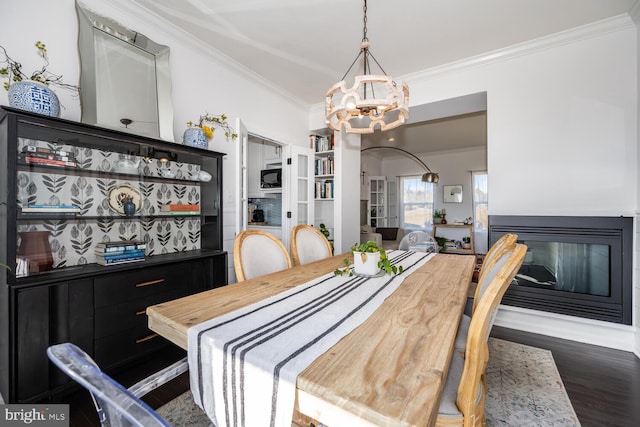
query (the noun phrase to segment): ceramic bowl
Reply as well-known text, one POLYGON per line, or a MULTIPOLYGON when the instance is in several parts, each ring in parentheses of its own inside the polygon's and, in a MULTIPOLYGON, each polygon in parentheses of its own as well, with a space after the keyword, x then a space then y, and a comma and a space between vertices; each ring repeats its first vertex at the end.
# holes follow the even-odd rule
POLYGON ((199 179, 204 182, 209 182, 212 178, 212 176, 208 173, 205 171, 200 171, 198 175, 199 179))

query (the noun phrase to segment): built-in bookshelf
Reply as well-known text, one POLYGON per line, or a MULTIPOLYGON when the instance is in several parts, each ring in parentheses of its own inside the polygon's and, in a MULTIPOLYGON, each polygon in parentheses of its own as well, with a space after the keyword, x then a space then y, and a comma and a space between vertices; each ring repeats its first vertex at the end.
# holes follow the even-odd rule
POLYGON ((315 181, 314 192, 314 199, 318 201, 334 200, 334 186, 335 158, 334 153, 335 145, 333 132, 331 135, 310 135, 310 143, 311 147, 314 151, 315 160, 314 167, 314 177, 315 181))

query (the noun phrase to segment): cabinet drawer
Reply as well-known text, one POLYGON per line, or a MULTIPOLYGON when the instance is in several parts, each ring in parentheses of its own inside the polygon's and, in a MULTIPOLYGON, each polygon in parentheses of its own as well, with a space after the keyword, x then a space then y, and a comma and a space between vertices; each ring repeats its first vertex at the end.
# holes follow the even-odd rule
POLYGON ((99 277, 94 280, 94 299, 96 309, 132 300, 170 292, 174 289, 179 288, 189 291, 197 289, 204 289, 205 277, 204 263, 200 260, 194 260, 185 262, 171 264, 120 273, 99 277))
POLYGON ((107 337, 95 340, 95 360, 97 364, 105 369, 128 362, 149 352, 154 351, 168 344, 168 341, 151 331, 145 326, 128 329, 107 337))
POLYGON ((96 309, 95 314, 95 338, 98 339, 117 332, 135 327, 141 326, 146 327, 148 319, 146 315, 146 307, 175 299, 191 294, 190 289, 183 289, 175 286, 172 291, 143 298, 133 300, 122 303, 96 309))

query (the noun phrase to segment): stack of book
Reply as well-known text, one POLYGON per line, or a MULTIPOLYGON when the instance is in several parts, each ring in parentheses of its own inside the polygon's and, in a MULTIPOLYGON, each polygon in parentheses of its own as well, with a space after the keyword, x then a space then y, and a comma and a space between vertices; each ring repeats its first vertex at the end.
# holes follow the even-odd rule
POLYGON ((26 207, 22 207, 22 213, 32 215, 32 214, 45 215, 49 214, 64 215, 74 215, 80 212, 80 207, 73 205, 47 205, 31 204, 26 207))
POLYGON ((326 158, 315 159, 315 175, 319 176, 324 175, 334 175, 334 160, 331 156, 326 158))
POLYGON ((312 149, 316 152, 320 152, 333 151, 335 147, 334 146, 334 137, 332 133, 330 136, 310 135, 310 145, 312 149))
POLYGON ((200 204, 166 204, 161 207, 161 213, 171 215, 200 215, 200 204))
POLYGON ((18 158, 28 164, 35 164, 62 167, 77 167, 77 164, 75 156, 72 152, 58 149, 52 149, 44 147, 24 146, 18 158))
POLYGON ((315 182, 315 193, 314 195, 315 199, 334 199, 334 180, 325 180, 321 182, 315 182))
POLYGON ((145 253, 146 245, 144 242, 136 241, 120 241, 118 242, 109 242, 99 243, 96 247, 95 252, 97 265, 111 265, 134 262, 145 260, 145 253))

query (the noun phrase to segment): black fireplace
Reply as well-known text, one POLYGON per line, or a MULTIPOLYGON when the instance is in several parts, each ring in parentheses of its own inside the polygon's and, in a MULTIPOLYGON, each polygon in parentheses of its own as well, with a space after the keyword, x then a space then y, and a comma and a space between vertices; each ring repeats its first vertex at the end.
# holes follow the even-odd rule
POLYGON ((489 240, 490 246, 506 233, 518 234, 518 242, 528 245, 528 251, 522 266, 502 300, 502 304, 630 325, 632 321, 632 285, 633 219, 629 217, 576 217, 554 216, 489 216, 489 240))

